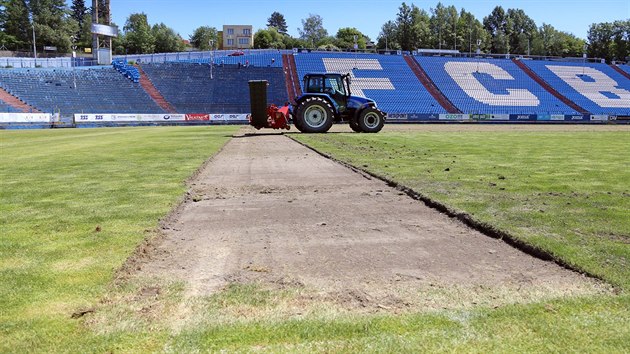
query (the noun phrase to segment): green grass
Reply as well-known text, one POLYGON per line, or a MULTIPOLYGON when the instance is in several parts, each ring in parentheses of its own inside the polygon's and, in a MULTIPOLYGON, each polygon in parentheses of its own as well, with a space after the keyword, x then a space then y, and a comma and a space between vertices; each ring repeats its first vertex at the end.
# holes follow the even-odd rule
POLYGON ((0 131, 0 303, 0 351, 33 348, 61 349, 67 345, 67 339, 82 332, 77 321, 70 319, 72 313, 82 307, 92 307, 104 293, 115 272, 143 239, 181 198, 186 188, 184 181, 210 156, 217 152, 237 128, 233 127, 147 128, 26 131, 0 131))
MULTIPOLYGON (((163 284, 159 296, 143 296, 144 283, 111 283, 115 272, 141 241, 152 234, 158 222, 181 198, 186 188, 184 181, 235 132, 232 127, 192 127, 0 132, 0 352, 194 352, 198 351, 337 352, 420 352, 424 351, 473 352, 630 352, 630 296, 626 294, 552 300, 530 304, 517 304, 491 308, 483 306, 405 314, 354 314, 323 306, 294 312, 294 301, 304 289, 272 290, 251 285, 233 285, 210 297, 185 299, 182 284, 163 284), (74 320, 70 314, 79 309, 95 308, 96 312, 74 320), (189 318, 181 322, 182 312, 189 318)), ((346 161, 388 177, 505 230, 627 290, 628 280, 628 225, 621 212, 629 209, 628 165, 629 137, 628 131, 587 133, 512 133, 504 132, 337 134, 317 136, 293 135, 346 161)))
POLYGON ((374 135, 346 134, 311 135, 293 135, 298 139, 336 158, 388 178, 455 209, 469 214, 477 220, 491 225, 550 253, 564 262, 602 278, 618 287, 630 290, 630 144, 630 131, 621 126, 618 131, 531 131, 390 132, 374 135))

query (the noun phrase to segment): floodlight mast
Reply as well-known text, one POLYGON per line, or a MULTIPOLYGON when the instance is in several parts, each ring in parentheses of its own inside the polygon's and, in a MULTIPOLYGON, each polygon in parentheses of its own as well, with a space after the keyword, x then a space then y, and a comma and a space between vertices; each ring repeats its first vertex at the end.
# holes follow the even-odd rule
MULTIPOLYGON (((104 0, 103 2, 104 8, 101 8, 100 5, 101 1, 96 0, 92 0, 92 24, 100 24, 100 18, 99 13, 104 11, 106 18, 104 19, 105 25, 110 26, 111 24, 111 19, 110 0, 104 0)), ((98 60, 98 50, 100 49, 101 43, 99 38, 99 34, 93 33, 92 44, 93 58, 98 60)), ((106 47, 112 49, 112 38, 108 36, 104 41, 106 47)))

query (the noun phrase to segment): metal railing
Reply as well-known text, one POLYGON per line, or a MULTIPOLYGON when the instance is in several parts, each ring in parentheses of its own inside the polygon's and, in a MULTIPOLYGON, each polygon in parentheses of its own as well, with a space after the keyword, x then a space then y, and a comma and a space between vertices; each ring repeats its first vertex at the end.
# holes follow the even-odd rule
POLYGON ((52 58, 34 58, 12 57, 0 57, 0 68, 57 68, 85 66, 93 66, 97 65, 96 59, 79 57, 79 58, 62 57, 52 58))

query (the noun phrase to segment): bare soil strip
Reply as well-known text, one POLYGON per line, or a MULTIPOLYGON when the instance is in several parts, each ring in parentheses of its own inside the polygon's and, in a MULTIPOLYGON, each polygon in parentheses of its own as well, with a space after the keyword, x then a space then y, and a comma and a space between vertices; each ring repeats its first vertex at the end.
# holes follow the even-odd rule
POLYGON ((316 153, 283 135, 245 135, 233 138, 207 165, 191 183, 191 199, 178 209, 165 228, 165 233, 148 258, 139 262, 136 277, 184 282, 188 298, 212 295, 228 284, 257 284, 273 289, 300 288, 304 307, 310 302, 330 302, 349 309, 393 309, 448 308, 480 304, 491 306, 508 303, 533 301, 553 297, 590 294, 607 291, 607 286, 554 264, 532 257, 502 242, 479 233, 378 180, 355 172, 316 153))

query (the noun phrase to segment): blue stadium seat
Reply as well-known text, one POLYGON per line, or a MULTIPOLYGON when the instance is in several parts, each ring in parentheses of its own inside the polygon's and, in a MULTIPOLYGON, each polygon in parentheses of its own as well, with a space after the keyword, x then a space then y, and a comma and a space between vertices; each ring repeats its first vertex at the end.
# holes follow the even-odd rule
POLYGON ((250 67, 246 68, 235 65, 214 65, 211 79, 211 67, 207 64, 173 62, 161 64, 143 64, 142 68, 151 81, 169 103, 174 106, 179 113, 249 113, 250 109, 249 89, 248 80, 269 80, 268 95, 268 102, 283 105, 287 100, 287 95, 283 70, 277 67, 250 67))
POLYGON ((351 89, 353 94, 362 95, 374 99, 382 110, 390 114, 437 113, 447 113, 445 109, 435 100, 419 81, 402 56, 391 56, 372 54, 333 53, 321 53, 295 54, 298 76, 301 82, 304 75, 309 72, 328 72, 353 73, 351 89))
POLYGON ((153 101, 140 85, 127 79, 110 66, 105 68, 75 69, 14 69, 0 70, 0 87, 19 98, 26 103, 46 113, 54 113, 58 112, 66 116, 79 113, 164 113, 164 111, 153 101))

